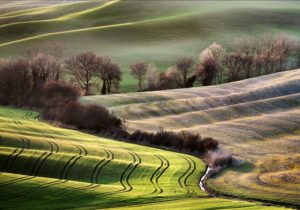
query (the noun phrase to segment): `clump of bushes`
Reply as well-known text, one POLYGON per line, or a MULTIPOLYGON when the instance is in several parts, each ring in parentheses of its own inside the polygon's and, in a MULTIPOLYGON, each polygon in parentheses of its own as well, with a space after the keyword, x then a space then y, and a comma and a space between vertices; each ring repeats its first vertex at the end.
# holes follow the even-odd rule
POLYGON ((209 151, 206 153, 204 158, 207 163, 208 163, 210 167, 215 168, 219 168, 226 167, 231 165, 233 160, 232 155, 226 151, 222 150, 218 149, 220 150, 209 151))
POLYGON ((98 105, 82 105, 77 101, 79 96, 79 91, 76 87, 72 86, 65 82, 61 81, 52 81, 44 85, 43 92, 44 104, 43 111, 43 115, 42 115, 44 119, 59 122, 68 125, 77 127, 79 129, 83 129, 97 131, 97 132, 114 128, 120 128, 122 124, 121 120, 112 115, 105 107, 98 105))
POLYGON ((180 133, 176 133, 171 131, 166 131, 162 129, 156 133, 151 133, 140 131, 138 130, 134 132, 128 137, 129 141, 136 143, 141 143, 158 146, 166 147, 171 148, 175 150, 184 151, 192 153, 196 152, 201 154, 205 154, 207 152, 211 150, 218 150, 218 143, 215 139, 211 138, 203 138, 198 134, 189 133, 184 131, 180 133))

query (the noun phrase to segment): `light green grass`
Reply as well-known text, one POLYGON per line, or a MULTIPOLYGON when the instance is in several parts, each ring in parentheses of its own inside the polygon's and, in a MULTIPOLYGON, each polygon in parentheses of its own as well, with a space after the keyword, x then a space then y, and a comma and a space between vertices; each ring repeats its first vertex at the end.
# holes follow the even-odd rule
POLYGON ((157 131, 162 127, 167 130, 180 131, 185 130, 198 133, 203 136, 215 138, 221 143, 221 147, 233 153, 235 158, 243 160, 245 163, 240 166, 230 168, 214 178, 208 181, 210 188, 223 193, 238 196, 285 203, 300 206, 299 163, 300 143, 299 139, 300 119, 300 70, 298 69, 216 86, 171 90, 104 96, 90 96, 81 98, 82 103, 88 103, 103 104, 118 116, 126 119, 126 126, 131 132, 138 129, 152 132, 157 131))
POLYGON ((214 42, 218 42, 228 46, 232 45, 234 39, 246 35, 257 35, 267 32, 282 32, 298 38, 300 33, 299 28, 300 9, 300 5, 295 2, 277 1, 272 2, 254 1, 232 1, 226 2, 218 1, 214 2, 200 1, 121 1, 111 2, 107 5, 103 5, 103 1, 76 3, 69 5, 60 5, 43 8, 44 14, 33 14, 38 9, 32 9, 29 15, 22 16, 23 12, 10 14, 17 15, 16 19, 10 19, 4 16, 0 17, 0 25, 2 20, 2 26, 0 26, 0 56, 7 57, 17 57, 22 50, 48 42, 59 41, 64 42, 67 49, 65 57, 87 50, 91 50, 101 55, 111 56, 114 61, 119 63, 124 73, 121 88, 122 92, 137 91, 136 81, 129 74, 129 65, 141 61, 156 63, 160 72, 174 64, 175 60, 181 56, 191 56, 196 59, 203 48, 214 42))
POLYGON ((68 129, 58 128, 36 120, 37 113, 25 110, 0 107, 0 209, 77 209, 134 208, 149 209, 158 208, 167 209, 171 207, 175 209, 208 209, 215 208, 230 209, 234 208, 249 209, 253 208, 270 209, 281 209, 276 207, 264 207, 260 204, 234 200, 209 198, 207 193, 201 191, 198 185, 199 180, 205 169, 204 163, 199 159, 192 156, 116 141, 95 136, 68 129))

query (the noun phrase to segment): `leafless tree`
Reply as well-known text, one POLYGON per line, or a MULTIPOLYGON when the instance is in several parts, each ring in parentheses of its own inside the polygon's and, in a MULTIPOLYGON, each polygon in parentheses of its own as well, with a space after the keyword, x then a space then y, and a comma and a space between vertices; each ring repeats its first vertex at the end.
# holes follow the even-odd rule
POLYGON ((223 74, 222 61, 224 56, 225 50, 222 46, 216 43, 213 43, 207 48, 202 51, 199 57, 199 60, 201 62, 197 65, 196 72, 197 77, 201 79, 202 83, 204 86, 213 84, 213 82, 217 83, 221 83, 223 80, 223 74))
POLYGON ((240 77, 243 70, 244 64, 241 54, 236 52, 232 52, 234 53, 229 53, 224 57, 224 61, 223 62, 228 78, 229 81, 236 81, 241 78, 240 77))
POLYGON ((141 62, 139 63, 137 63, 130 66, 131 71, 130 72, 133 77, 138 80, 138 83, 139 91, 142 91, 142 85, 146 77, 147 67, 146 69, 146 64, 141 62))
POLYGON ((177 76, 176 74, 177 79, 179 82, 181 87, 186 88, 187 86, 189 76, 190 78, 194 72, 194 62, 193 58, 187 57, 183 57, 179 59, 178 59, 175 66, 177 71, 177 76))
POLYGON ((148 86, 148 90, 153 90, 157 89, 158 83, 159 75, 157 71, 157 69, 154 63, 151 63, 147 65, 146 79, 147 79, 148 86))
POLYGON ((32 89, 32 80, 30 71, 29 66, 27 61, 23 59, 21 59, 14 61, 6 61, 2 60, 0 63, 0 104, 21 106, 28 105, 29 100, 32 89))
POLYGON ((245 37, 238 39, 235 44, 234 49, 236 53, 241 55, 241 62, 243 62, 243 66, 245 77, 246 78, 250 78, 254 75, 254 71, 253 69, 255 61, 256 48, 255 39, 254 39, 250 37, 245 37))
POLYGON ((85 91, 85 95, 91 94, 90 93, 90 89, 92 78, 95 74, 102 64, 100 59, 96 56, 96 54, 90 51, 89 52, 85 52, 72 57, 69 59, 65 61, 67 69, 71 70, 70 71, 74 76, 79 86, 85 91))
POLYGON ((98 57, 99 62, 100 64, 98 69, 97 70, 98 73, 102 82, 101 94, 110 94, 112 89, 112 85, 114 87, 116 91, 118 91, 120 82, 122 78, 122 73, 118 65, 114 63, 112 63, 110 58, 108 57, 98 57))
POLYGON ((199 57, 200 65, 197 66, 196 73, 199 76, 197 77, 201 76, 201 79, 206 81, 204 82, 208 85, 209 85, 213 83, 222 83, 223 81, 223 76, 224 74, 222 65, 222 61, 225 53, 225 49, 219 44, 213 42, 210 46, 202 51, 199 57))
POLYGON ((62 44, 58 43, 50 43, 40 47, 27 49, 23 53, 24 58, 27 60, 30 67, 34 86, 33 88, 35 91, 39 91, 43 85, 48 81, 55 80, 59 80, 62 68, 61 63, 61 58, 63 54, 64 48, 62 44))

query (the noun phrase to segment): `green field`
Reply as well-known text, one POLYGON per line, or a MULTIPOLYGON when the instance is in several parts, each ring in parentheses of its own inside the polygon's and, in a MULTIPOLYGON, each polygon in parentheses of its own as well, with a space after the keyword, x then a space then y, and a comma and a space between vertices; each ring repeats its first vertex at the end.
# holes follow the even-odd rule
POLYGON ((300 166, 300 70, 298 69, 226 84, 214 86, 140 93, 131 93, 119 95, 82 97, 82 103, 92 103, 105 105, 118 116, 126 119, 126 125, 129 130, 133 131, 138 129, 148 131, 156 131, 163 127, 164 129, 177 131, 186 130, 199 133, 203 136, 212 137, 216 139, 221 143, 221 147, 225 148, 231 152, 235 158, 244 161, 240 165, 231 167, 207 182, 210 188, 222 193, 241 197, 272 201, 300 206, 300 176, 299 172, 300 166))
MULTIPOLYGON (((203 48, 214 42, 219 42, 226 46, 231 46, 235 39, 245 35, 253 36, 268 32, 285 33, 298 39, 300 34, 300 4, 296 1, 188 1, 101 1, 95 1, 75 2, 69 1, 68 4, 50 5, 31 9, 25 8, 26 2, 22 6, 16 8, 17 11, 1 12, 0 17, 0 57, 15 57, 20 55, 20 51, 30 47, 35 47, 45 43, 57 41, 65 43, 66 47, 65 57, 84 51, 91 50, 101 55, 111 56, 114 61, 119 63, 124 73, 121 88, 122 92, 137 91, 136 82, 129 74, 128 69, 130 64, 142 61, 156 63, 161 72, 175 63, 175 60, 181 56, 191 56, 196 59, 203 48)), ((0 3, 0 9, 5 7, 5 3, 0 3)))
POLYGON ((0 165, 1 169, 0 178, 0 209, 102 209, 111 208, 130 209, 134 208, 143 209, 152 209, 156 207, 163 209, 230 209, 234 208, 243 209, 281 209, 276 207, 267 207, 257 203, 211 197, 199 188, 199 180, 205 169, 204 163, 199 159, 192 156, 111 140, 87 134, 72 130, 54 127, 50 125, 36 120, 37 113, 25 110, 0 107, 0 165))

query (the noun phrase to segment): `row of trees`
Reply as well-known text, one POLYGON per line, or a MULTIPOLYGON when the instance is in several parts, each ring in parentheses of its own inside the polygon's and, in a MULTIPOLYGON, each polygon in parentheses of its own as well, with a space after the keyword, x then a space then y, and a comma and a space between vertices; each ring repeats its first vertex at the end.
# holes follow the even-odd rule
MULTIPOLYGON (((163 72, 158 71, 154 63, 147 64, 143 62, 130 65, 130 73, 138 82, 138 91, 193 87, 196 80, 204 86, 223 83, 281 71, 300 67, 300 43, 284 35, 275 35, 267 34, 257 38, 243 38, 237 41, 228 52, 222 45, 215 43, 212 44, 201 52, 197 61, 189 57, 183 57, 178 59, 175 64, 163 72)), ((41 87, 48 81, 61 79, 63 77, 72 82, 81 88, 86 96, 91 94, 91 89, 95 83, 95 79, 101 80, 99 87, 101 94, 109 94, 113 92, 119 92, 120 83, 122 79, 122 73, 120 67, 108 57, 99 56, 92 52, 86 52, 73 56, 66 60, 62 60, 64 49, 63 44, 56 43, 49 45, 24 51, 22 57, 16 60, 0 60, 0 100, 4 103, 9 103, 13 100, 17 105, 27 103, 37 103, 34 96, 39 94, 41 87)))
POLYGON ((222 45, 215 43, 212 44, 201 52, 197 61, 190 57, 183 57, 177 60, 174 66, 170 67, 164 72, 158 73, 153 63, 148 65, 141 63, 131 65, 131 73, 138 81, 139 91, 143 90, 141 84, 147 82, 147 87, 143 88, 146 90, 154 90, 176 88, 181 88, 192 87, 195 81, 199 81, 204 86, 234 81, 277 72, 300 67, 300 43, 284 35, 278 35, 266 34, 256 38, 245 37, 240 39, 235 42, 230 51, 227 51, 222 45))

